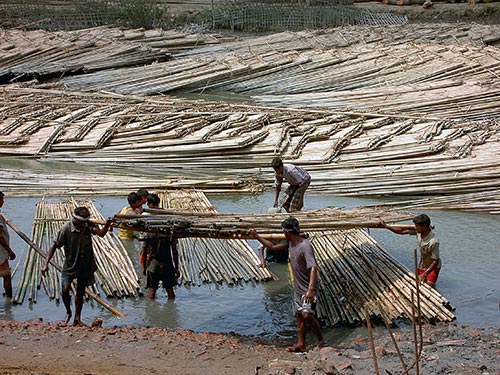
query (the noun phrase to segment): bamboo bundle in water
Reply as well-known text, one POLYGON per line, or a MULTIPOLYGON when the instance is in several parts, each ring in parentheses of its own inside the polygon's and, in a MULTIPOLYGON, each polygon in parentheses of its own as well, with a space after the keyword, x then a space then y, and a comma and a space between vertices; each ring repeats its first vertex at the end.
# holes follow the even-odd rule
MULTIPOLYGON (((107 297, 139 297, 140 288, 137 275, 123 246, 114 234, 110 232, 103 238, 93 236, 94 255, 99 268, 95 274, 96 282, 101 288, 107 297)), ((32 229, 33 242, 46 252, 56 237, 61 227, 71 218, 74 208, 78 206, 85 206, 89 208, 94 219, 104 220, 90 200, 77 201, 71 200, 64 202, 51 202, 43 200, 37 203, 35 217, 32 229)), ((42 262, 41 256, 31 248, 27 253, 20 281, 13 300, 16 303, 22 303, 27 293, 29 300, 36 302, 37 289, 42 284, 49 298, 59 300, 60 296, 60 275, 54 267, 50 267, 46 277, 42 278, 39 272, 42 262)), ((64 260, 63 250, 59 249, 55 253, 53 258, 56 264, 62 267, 64 260)), ((97 291, 97 285, 93 286, 97 291)))
MULTIPOLYGON (((391 320, 398 319, 410 319, 412 308, 411 294, 416 288, 414 275, 383 250, 366 232, 361 229, 329 231, 321 233, 312 233, 311 241, 315 249, 320 273, 319 315, 333 326, 340 323, 357 324, 365 320, 363 308, 367 308, 371 316, 378 315, 377 302, 382 305, 385 313, 391 320)), ((425 285, 420 285, 422 317, 426 322, 442 321, 447 322, 452 321, 455 317, 452 312, 453 308, 448 301, 432 288, 425 285)))
MULTIPOLYGON (((214 238, 180 238, 178 246, 179 253, 181 274, 179 282, 186 285, 200 285, 206 283, 225 283, 231 285, 243 282, 255 282, 268 280, 274 277, 267 269, 259 267, 260 261, 255 252, 246 242, 240 239, 223 240, 214 238)), ((162 191, 158 193, 161 199, 161 206, 166 208, 170 211, 182 210, 205 215, 218 215, 202 191, 191 190, 178 190, 162 191)), ((141 216, 147 219, 150 215, 141 216)))

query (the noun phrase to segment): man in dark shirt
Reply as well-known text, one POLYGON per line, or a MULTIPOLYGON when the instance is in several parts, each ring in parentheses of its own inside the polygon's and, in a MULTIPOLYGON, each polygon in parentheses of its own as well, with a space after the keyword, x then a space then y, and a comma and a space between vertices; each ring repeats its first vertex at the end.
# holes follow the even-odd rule
POLYGON ((72 316, 70 292, 72 281, 76 279, 75 312, 73 325, 84 325, 81 320, 81 313, 83 305, 83 300, 85 288, 91 285, 95 282, 93 274, 98 269, 95 260, 91 236, 95 234, 103 237, 108 231, 111 225, 112 220, 108 219, 102 229, 90 222, 90 210, 86 207, 77 207, 74 211, 72 219, 64 225, 60 230, 57 237, 48 252, 45 264, 41 270, 43 276, 47 273, 49 263, 57 248, 64 248, 65 259, 62 270, 61 279, 62 288, 61 292, 62 298, 66 311, 65 323, 69 322, 72 316))

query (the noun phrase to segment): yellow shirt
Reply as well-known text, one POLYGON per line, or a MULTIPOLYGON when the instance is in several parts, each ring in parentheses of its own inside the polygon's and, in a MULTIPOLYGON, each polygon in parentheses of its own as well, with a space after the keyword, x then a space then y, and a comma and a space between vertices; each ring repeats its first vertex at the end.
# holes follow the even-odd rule
MULTIPOLYGON (((134 238, 134 231, 132 230, 119 228, 118 232, 118 236, 120 239, 129 240, 133 240, 134 238)), ((127 206, 127 207, 122 208, 119 213, 121 215, 126 215, 132 212, 133 214, 133 210, 131 207, 127 206)))

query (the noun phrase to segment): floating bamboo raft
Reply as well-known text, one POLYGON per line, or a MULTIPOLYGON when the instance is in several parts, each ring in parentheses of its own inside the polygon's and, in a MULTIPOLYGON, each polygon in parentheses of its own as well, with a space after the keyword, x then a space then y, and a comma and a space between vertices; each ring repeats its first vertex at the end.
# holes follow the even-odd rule
POLYGON ((171 53, 178 53, 186 49, 192 50, 200 46, 204 46, 234 39, 214 34, 195 34, 183 33, 173 30, 145 30, 141 29, 129 30, 107 27, 96 27, 74 31, 65 31, 51 32, 42 30, 28 31, 23 31, 15 29, 0 29, 0 83, 5 83, 11 81, 24 81, 35 78, 41 80, 70 75, 94 72, 102 70, 145 65, 171 59, 171 53))
MULTIPOLYGON (((407 213, 363 208, 350 210, 328 208, 319 210, 294 213, 303 231, 310 235, 310 239, 314 246, 319 267, 320 288, 319 295, 320 306, 319 315, 330 327, 339 324, 356 325, 364 321, 364 310, 366 306, 372 316, 381 316, 376 304, 380 302, 389 319, 408 319, 411 315, 412 292, 416 295, 415 278, 413 273, 400 264, 382 249, 362 228, 367 226, 376 227, 381 218, 388 222, 405 220, 411 216, 407 213)), ((253 228, 262 234, 278 240, 282 234, 281 222, 288 214, 218 214, 210 205, 204 194, 183 190, 160 193, 165 210, 149 210, 150 215, 138 215, 128 218, 124 216, 117 218, 120 227, 166 233, 180 238, 182 275, 199 275, 201 268, 209 274, 219 273, 226 276, 220 280, 232 284, 234 276, 225 267, 234 268, 234 254, 249 246, 240 238, 251 238, 247 230, 253 228)), ((420 289, 422 305, 422 317, 426 322, 449 321, 455 319, 450 303, 432 288, 422 285, 420 289)), ((256 268, 259 262, 252 249, 248 249, 246 258, 253 261, 238 267, 240 275, 246 267, 256 268)))
MULTIPOLYGON (((93 236, 93 244, 95 257, 98 268, 95 274, 96 282, 91 288, 94 293, 99 295, 101 290, 107 298, 139 297, 140 293, 140 288, 137 275, 123 245, 114 233, 110 232, 103 237, 93 236)), ((76 201, 72 199, 64 202, 51 202, 44 200, 37 203, 35 217, 31 234, 34 242, 43 251, 47 252, 60 229, 70 218, 75 207, 84 206, 89 208, 93 218, 104 220, 90 200, 84 200, 76 201)), ((46 276, 41 278, 40 270, 44 262, 41 256, 30 247, 26 254, 21 276, 12 302, 22 304, 27 295, 29 301, 36 302, 38 290, 42 285, 49 298, 58 301, 61 295, 60 284, 60 274, 54 267, 50 267, 46 276)), ((62 249, 57 249, 52 259, 61 267, 64 261, 64 253, 62 249)))
MULTIPOLYGON (((449 120, 377 113, 264 107, 241 104, 226 105, 221 103, 153 97, 149 98, 12 88, 3 90, 5 100, 0 102, 0 153, 2 160, 0 188, 6 191, 23 191, 27 194, 39 195, 66 192, 73 194, 127 194, 132 187, 144 186, 153 189, 190 186, 217 191, 244 189, 246 180, 271 184, 273 177, 270 161, 276 155, 306 168, 313 177, 310 189, 335 195, 366 196, 391 195, 437 197, 435 207, 448 208, 445 196, 456 202, 455 207, 496 213, 500 208, 496 197, 500 188, 500 173, 498 155, 500 149, 499 120, 494 116, 480 120, 449 120), (38 164, 31 161, 22 168, 23 158, 38 158, 38 164), (475 194, 473 206, 466 203, 475 194)), ((251 183, 246 191, 260 191, 257 185, 251 183)))
MULTIPOLYGON (((247 242, 240 239, 234 239, 224 240, 202 236, 194 237, 181 238, 178 245, 180 276, 178 283, 186 285, 200 285, 211 282, 213 283, 233 285, 243 282, 255 282, 269 280, 275 277, 266 269, 259 267, 260 261, 254 250, 249 246, 247 242)), ((173 210, 180 210, 215 215, 216 211, 203 192, 195 190, 177 190, 173 191, 160 191, 161 206, 173 210)), ((142 215, 149 219, 150 215, 142 215)))

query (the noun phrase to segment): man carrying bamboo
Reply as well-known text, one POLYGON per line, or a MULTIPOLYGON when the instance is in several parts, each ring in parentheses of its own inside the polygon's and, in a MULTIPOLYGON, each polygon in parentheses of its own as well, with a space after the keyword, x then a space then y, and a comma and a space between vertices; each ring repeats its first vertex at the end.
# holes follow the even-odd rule
POLYGON ((285 350, 291 352, 306 352, 306 324, 308 324, 317 338, 318 347, 322 347, 326 346, 322 333, 320 325, 314 315, 316 310, 317 270, 313 247, 309 241, 301 236, 299 224, 296 218, 290 217, 283 221, 281 225, 287 242, 275 244, 271 241, 266 239, 258 234, 255 229, 250 229, 250 234, 254 236, 257 240, 269 250, 274 251, 289 251, 289 258, 293 275, 294 305, 297 315, 298 337, 298 342, 285 350))
MULTIPOLYGON (((141 239, 142 244, 141 249, 140 261, 143 273, 146 277, 146 287, 148 291, 147 299, 154 300, 156 297, 156 292, 161 281, 163 288, 167 291, 168 299, 173 300, 175 297, 174 287, 177 283, 177 279, 179 275, 179 259, 177 247, 177 239, 171 237, 163 233, 144 233, 141 239)), ((148 208, 159 209, 160 199, 157 194, 150 194, 147 199, 148 208)))
POLYGON ((81 320, 81 313, 83 305, 83 300, 85 288, 95 283, 93 274, 97 269, 91 238, 93 234, 103 237, 107 233, 110 228, 112 220, 108 219, 103 227, 100 228, 90 222, 90 210, 86 207, 77 207, 74 211, 72 219, 61 228, 54 242, 48 252, 45 263, 41 270, 43 276, 46 274, 50 260, 51 260, 57 248, 64 248, 64 252, 65 258, 62 270, 61 279, 62 288, 61 293, 63 302, 66 309, 65 323, 69 322, 72 316, 70 292, 72 281, 76 279, 75 312, 73 325, 84 325, 81 320))
MULTIPOLYGON (((14 260, 16 256, 10 247, 9 240, 9 233, 8 233, 6 221, 3 215, 0 212, 0 277, 3 278, 3 283, 6 297, 10 299, 12 296, 12 279, 10 267, 9 260, 14 260)), ((5 194, 2 192, 0 192, 0 208, 3 207, 5 194)))
POLYGON ((421 257, 417 272, 420 280, 432 287, 434 287, 439 275, 441 265, 441 261, 439 253, 439 242, 431 228, 431 221, 428 215, 424 214, 420 214, 412 219, 415 226, 415 230, 411 229, 401 228, 397 226, 393 226, 387 225, 382 219, 380 222, 380 227, 388 229, 394 233, 399 234, 417 234, 417 243, 420 251, 421 257))
POLYGON ((310 183, 312 177, 304 169, 293 164, 284 164, 280 157, 275 157, 272 161, 271 165, 275 172, 275 184, 276 192, 274 204, 274 207, 283 207, 288 212, 300 211, 304 204, 304 194, 310 183), (280 197, 281 187, 284 178, 289 184, 287 188, 280 197))

